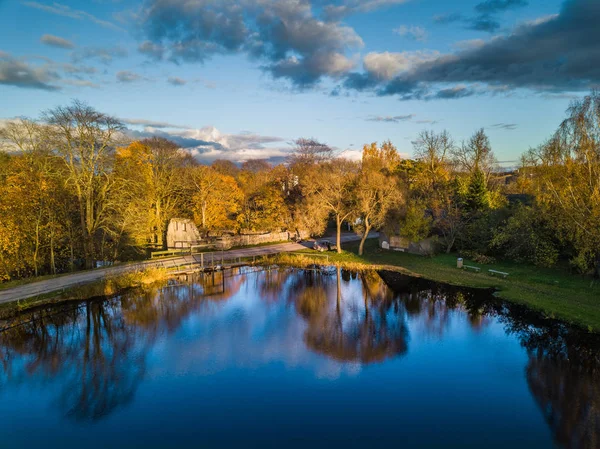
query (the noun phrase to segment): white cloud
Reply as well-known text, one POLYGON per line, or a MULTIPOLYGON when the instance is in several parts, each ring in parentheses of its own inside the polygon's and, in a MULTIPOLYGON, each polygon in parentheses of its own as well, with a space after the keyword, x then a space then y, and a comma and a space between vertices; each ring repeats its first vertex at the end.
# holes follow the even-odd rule
POLYGON ((439 56, 439 52, 435 51, 417 51, 415 52, 372 52, 367 54, 363 60, 363 64, 366 71, 373 76, 381 80, 390 80, 400 73, 410 70, 413 67, 427 61, 434 60, 439 56))
POLYGON ((55 35, 45 34, 40 38, 40 42, 50 46, 66 49, 71 49, 75 47, 75 45, 73 42, 55 35))
POLYGON ((423 28, 418 26, 411 26, 401 25, 401 26, 393 30, 393 32, 401 36, 401 37, 405 37, 416 41, 423 42, 427 41, 428 35, 427 31, 423 28))
POLYGON ((44 11, 52 14, 79 20, 88 20, 103 27, 115 30, 124 31, 123 29, 108 21, 100 19, 93 15, 84 11, 71 8, 69 6, 54 2, 50 5, 41 3, 34 1, 24 1, 22 4, 28 7, 44 11))
POLYGON ((119 82, 126 83, 134 82, 143 80, 144 78, 140 75, 134 72, 128 71, 121 71, 117 72, 116 77, 119 82))
POLYGON ((130 129, 125 132, 133 139, 141 139, 153 136, 158 136, 170 139, 201 162, 209 163, 217 159, 224 159, 236 162, 241 162, 252 159, 268 159, 275 163, 283 161, 289 154, 292 149, 291 145, 284 138, 273 136, 265 136, 250 132, 243 132, 232 134, 223 133, 213 126, 208 126, 200 128, 192 128, 165 122, 136 119, 120 119, 126 124, 144 127, 142 131, 138 131, 130 129))

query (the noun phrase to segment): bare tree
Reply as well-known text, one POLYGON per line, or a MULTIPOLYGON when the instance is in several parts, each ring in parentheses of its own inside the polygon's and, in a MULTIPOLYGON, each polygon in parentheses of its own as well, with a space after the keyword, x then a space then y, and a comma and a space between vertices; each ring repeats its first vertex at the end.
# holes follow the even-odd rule
POLYGON ((48 149, 48 140, 45 125, 39 123, 29 119, 24 118, 20 118, 16 120, 7 122, 0 130, 0 145, 8 151, 16 151, 22 154, 30 154, 48 149))
POLYGON ((75 191, 78 203, 85 259, 87 268, 93 268, 95 255, 94 236, 105 224, 107 199, 115 182, 111 175, 115 145, 123 126, 119 120, 111 116, 101 113, 84 103, 76 100, 71 105, 46 111, 43 115, 43 119, 49 126, 52 143, 58 154, 63 160, 68 174, 67 182, 75 191))
POLYGON ((288 163, 291 165, 297 165, 301 166, 312 165, 331 160, 334 151, 327 145, 313 138, 300 138, 294 141, 295 146, 294 151, 288 159, 288 163))
POLYGON ((486 183, 488 183, 491 174, 497 165, 497 161, 491 147, 489 139, 482 128, 475 133, 468 141, 460 146, 455 148, 452 152, 457 168, 471 175, 480 170, 485 176, 486 183))
POLYGON ((431 130, 425 130, 420 132, 416 140, 413 144, 415 158, 421 161, 426 167, 427 172, 433 177, 437 175, 440 169, 447 167, 449 155, 455 150, 455 144, 450 134, 445 130, 439 133, 431 130))
POLYGON ((250 159, 242 164, 241 170, 248 171, 254 173, 265 172, 269 172, 273 168, 271 164, 265 159, 250 159))

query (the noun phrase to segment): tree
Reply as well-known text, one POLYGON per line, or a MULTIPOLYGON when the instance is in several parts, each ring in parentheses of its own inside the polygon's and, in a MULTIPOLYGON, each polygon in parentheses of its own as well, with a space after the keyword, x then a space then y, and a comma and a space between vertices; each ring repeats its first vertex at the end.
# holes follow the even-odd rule
POLYGON ((463 225, 463 215, 458 203, 455 188, 455 183, 452 177, 450 156, 456 149, 453 139, 447 131, 437 133, 433 131, 422 131, 414 143, 414 148, 413 152, 418 162, 415 167, 413 176, 414 180, 411 184, 411 193, 417 204, 421 203, 431 215, 432 220, 431 224, 435 232, 440 235, 446 247, 446 251, 450 252, 463 225))
MULTIPOLYGON (((60 202, 64 201, 68 204, 72 201, 64 186, 62 167, 50 148, 48 135, 50 130, 44 125, 24 118, 8 122, 0 131, 0 138, 8 148, 16 151, 15 156, 9 159, 4 167, 5 171, 2 179, 5 184, 2 190, 7 225, 11 220, 18 219, 20 233, 11 235, 13 240, 19 236, 20 240, 17 244, 22 250, 29 246, 31 250, 30 257, 23 259, 20 264, 21 268, 31 267, 35 276, 43 272, 55 273, 57 269, 57 252, 59 239, 64 237, 63 232, 69 224, 70 216, 60 216, 60 202)), ((19 257, 26 256, 21 252, 19 257)))
POLYGON ((446 203, 441 211, 434 212, 436 217, 434 221, 434 226, 441 236, 441 238, 446 247, 446 253, 450 253, 457 239, 461 234, 466 223, 466 222, 463 212, 455 198, 450 196, 446 198, 446 203))
POLYGON ((288 160, 289 165, 294 167, 299 168, 330 161, 333 156, 333 150, 327 145, 313 138, 300 138, 294 141, 295 146, 294 150, 288 160))
POLYGON ((434 188, 436 184, 448 181, 449 177, 448 162, 448 158, 451 152, 455 150, 455 145, 449 133, 445 130, 439 133, 425 130, 420 133, 413 145, 413 153, 416 159, 423 164, 423 168, 421 176, 425 188, 429 189, 434 188))
POLYGON ((254 173, 264 172, 268 172, 272 169, 272 165, 268 161, 264 159, 252 159, 247 161, 242 164, 241 170, 254 173))
POLYGON ((286 191, 283 182, 281 169, 273 167, 264 160, 252 160, 243 164, 242 170, 238 178, 238 183, 243 194, 242 209, 238 217, 239 227, 253 231, 270 231, 282 229, 289 222, 285 200, 286 191))
POLYGON ((362 234, 359 249, 359 255, 363 255, 365 242, 371 229, 382 227, 391 208, 398 206, 402 197, 396 178, 392 174, 400 160, 398 153, 391 143, 387 142, 379 149, 375 143, 364 146, 361 168, 357 181, 357 186, 355 192, 357 217, 359 221, 357 228, 362 234))
POLYGON ((236 178, 239 175, 240 169, 236 164, 228 160, 217 159, 210 165, 218 173, 236 178))
POLYGON ((356 202, 354 194, 357 179, 358 169, 357 164, 345 159, 336 159, 332 161, 321 163, 311 179, 307 187, 309 196, 314 209, 325 211, 334 216, 336 223, 336 236, 337 252, 341 254, 341 229, 342 223, 354 214, 356 209, 356 202))
POLYGON ((584 273, 595 269, 600 275, 600 195, 600 93, 595 91, 584 98, 573 102, 568 110, 568 117, 563 122, 553 137, 537 149, 531 150, 528 156, 529 165, 523 168, 523 175, 532 180, 532 189, 539 204, 551 221, 564 245, 572 248, 571 263, 584 273))
POLYGON ((511 216, 500 226, 495 230, 491 245, 501 251, 504 256, 516 261, 528 261, 538 266, 549 267, 554 266, 557 262, 559 253, 554 240, 551 229, 540 211, 527 206, 519 205, 511 216))
MULTIPOLYGON (((133 216, 137 216, 137 226, 143 228, 139 231, 148 235, 147 239, 163 247, 167 245, 166 236, 169 220, 186 209, 188 186, 186 186, 186 168, 193 166, 193 161, 175 143, 160 137, 154 137, 137 142, 134 142, 118 151, 118 174, 123 188, 118 190, 127 197, 125 203, 118 206, 123 212, 127 212, 128 205, 138 205, 129 211, 133 216)), ((135 225, 134 220, 130 223, 135 225)))
POLYGON ((219 173, 211 167, 203 166, 198 166, 193 169, 192 174, 192 182, 194 187, 193 196, 193 209, 196 222, 200 224, 201 229, 205 231, 217 229, 227 229, 234 226, 243 196, 242 193, 233 177, 219 173))
POLYGON ((95 259, 95 234, 106 225, 107 212, 106 205, 115 182, 111 172, 114 160, 114 152, 122 126, 121 122, 115 118, 99 112, 82 102, 75 100, 71 105, 46 111, 43 115, 44 120, 49 126, 49 132, 52 144, 63 161, 68 175, 67 184, 74 189, 78 204, 86 268, 93 268, 95 259))
POLYGON ((432 219, 430 215, 428 215, 425 205, 421 202, 412 200, 408 202, 405 209, 401 223, 401 235, 413 242, 418 242, 428 237, 431 233, 432 219))
POLYGON ((465 202, 466 209, 471 212, 482 211, 489 208, 489 194, 486 186, 485 175, 481 170, 476 170, 471 176, 469 182, 465 202))
POLYGON ((491 146, 489 139, 482 128, 475 133, 467 142, 462 144, 462 146, 453 148, 451 152, 454 158, 454 161, 458 168, 472 177, 477 172, 481 172, 484 176, 486 186, 488 185, 489 179, 492 172, 495 168, 497 163, 493 152, 491 146))

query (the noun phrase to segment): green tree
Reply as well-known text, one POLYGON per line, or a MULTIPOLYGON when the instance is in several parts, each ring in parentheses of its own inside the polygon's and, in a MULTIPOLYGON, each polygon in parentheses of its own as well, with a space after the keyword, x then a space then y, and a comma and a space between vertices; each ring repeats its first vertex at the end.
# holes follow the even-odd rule
POLYGON ((522 171, 523 176, 531 180, 531 191, 535 194, 537 203, 549 218, 564 246, 572 248, 571 261, 581 272, 590 272, 595 268, 600 275, 600 194, 600 92, 593 92, 588 96, 572 103, 568 111, 568 115, 554 136, 540 147, 529 152, 526 165, 522 171))
POLYGON ((469 181, 468 188, 465 199, 465 206, 468 212, 480 212, 489 208, 489 193, 486 184, 484 172, 477 170, 472 175, 469 181))
POLYGON ((512 215, 500 226, 494 232, 494 236, 491 243, 493 247, 499 250, 504 257, 517 261, 527 261, 539 266, 550 267, 557 263, 559 252, 547 222, 540 213, 540 211, 530 207, 518 205, 512 215))

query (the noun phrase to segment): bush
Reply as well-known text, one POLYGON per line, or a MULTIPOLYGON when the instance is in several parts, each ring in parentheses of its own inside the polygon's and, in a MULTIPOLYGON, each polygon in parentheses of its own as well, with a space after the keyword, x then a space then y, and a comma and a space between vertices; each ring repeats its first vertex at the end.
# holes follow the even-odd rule
POLYGON ((517 261, 528 261, 538 266, 549 267, 555 265, 558 259, 559 252, 554 242, 550 228, 539 211, 531 207, 520 205, 515 208, 513 215, 494 231, 494 235, 490 245, 496 249, 505 257, 517 261))
POLYGON ((483 254, 473 251, 465 250, 460 253, 461 257, 466 258, 472 260, 477 263, 482 264, 492 264, 496 263, 496 258, 483 254))

